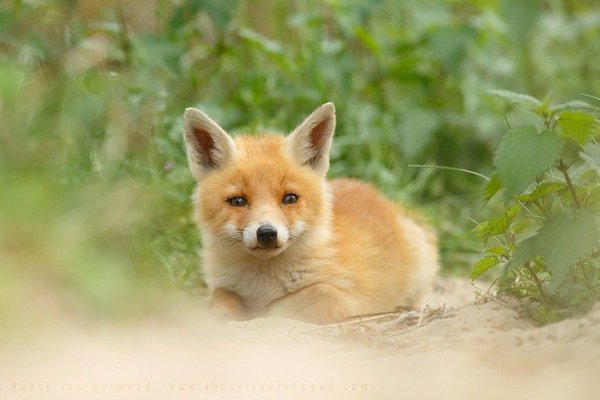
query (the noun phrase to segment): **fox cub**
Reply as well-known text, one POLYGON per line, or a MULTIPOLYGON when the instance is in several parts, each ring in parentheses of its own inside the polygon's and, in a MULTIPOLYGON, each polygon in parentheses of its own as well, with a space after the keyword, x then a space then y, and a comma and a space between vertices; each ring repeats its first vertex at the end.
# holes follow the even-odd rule
POLYGON ((387 200, 371 186, 352 179, 326 180, 336 119, 334 104, 326 103, 315 110, 287 137, 271 134, 231 137, 216 123, 201 111, 189 107, 184 114, 184 136, 190 169, 198 184, 194 197, 196 218, 203 238, 203 267, 211 295, 211 309, 228 319, 243 319, 268 315, 288 317, 316 323, 331 323, 362 314, 392 311, 398 306, 416 306, 431 287, 438 267, 436 236, 416 220, 402 207, 387 200))

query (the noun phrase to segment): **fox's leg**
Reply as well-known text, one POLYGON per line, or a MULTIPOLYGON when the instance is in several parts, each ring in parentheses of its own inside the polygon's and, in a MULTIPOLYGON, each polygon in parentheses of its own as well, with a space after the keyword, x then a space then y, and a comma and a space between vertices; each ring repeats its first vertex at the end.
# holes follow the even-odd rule
POLYGON ((268 311, 268 315, 292 318, 315 323, 331 323, 340 321, 348 317, 361 313, 360 306, 358 301, 336 287, 322 283, 316 283, 291 294, 275 300, 269 307, 268 311))
POLYGON ((229 320, 239 320, 244 318, 246 311, 241 298, 238 294, 224 288, 215 288, 212 293, 209 305, 211 311, 220 317, 229 320))

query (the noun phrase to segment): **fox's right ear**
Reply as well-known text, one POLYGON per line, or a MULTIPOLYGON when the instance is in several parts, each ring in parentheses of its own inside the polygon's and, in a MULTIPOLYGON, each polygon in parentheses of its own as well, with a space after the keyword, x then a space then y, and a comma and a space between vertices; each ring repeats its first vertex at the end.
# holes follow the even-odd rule
POLYGON ((335 108, 333 103, 329 102, 322 105, 310 114, 286 139, 286 151, 290 155, 302 165, 308 166, 323 176, 325 176, 329 167, 329 158, 336 121, 335 108))
POLYGON ((232 138, 216 123, 200 110, 193 108, 187 108, 184 113, 184 138, 186 145, 189 167, 194 177, 199 181, 208 173, 212 170, 220 168, 227 164, 232 158, 236 150, 235 144, 232 138))

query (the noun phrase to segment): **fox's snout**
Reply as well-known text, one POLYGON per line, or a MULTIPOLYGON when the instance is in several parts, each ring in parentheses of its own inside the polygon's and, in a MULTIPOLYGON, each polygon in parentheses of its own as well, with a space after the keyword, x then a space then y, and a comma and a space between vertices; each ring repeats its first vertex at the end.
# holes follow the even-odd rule
POLYGON ((242 240, 246 249, 252 254, 261 258, 269 258, 277 255, 283 252, 289 246, 289 232, 286 225, 268 222, 262 222, 260 223, 250 223, 244 227, 242 240))
POLYGON ((277 234, 277 229, 273 226, 269 224, 264 224, 259 227, 256 232, 256 235, 259 242, 263 247, 272 247, 273 244, 276 244, 277 234))

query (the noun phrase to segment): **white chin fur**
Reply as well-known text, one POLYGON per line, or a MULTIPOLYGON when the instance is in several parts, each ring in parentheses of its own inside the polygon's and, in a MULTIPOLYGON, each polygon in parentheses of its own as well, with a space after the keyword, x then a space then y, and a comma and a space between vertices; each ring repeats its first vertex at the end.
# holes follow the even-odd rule
POLYGON ((251 254, 256 257, 266 259, 274 257, 282 253, 287 247, 287 243, 286 245, 274 248, 250 248, 246 247, 246 250, 251 254))

